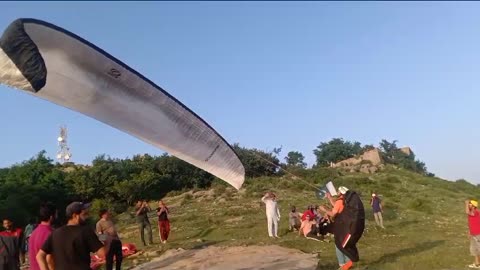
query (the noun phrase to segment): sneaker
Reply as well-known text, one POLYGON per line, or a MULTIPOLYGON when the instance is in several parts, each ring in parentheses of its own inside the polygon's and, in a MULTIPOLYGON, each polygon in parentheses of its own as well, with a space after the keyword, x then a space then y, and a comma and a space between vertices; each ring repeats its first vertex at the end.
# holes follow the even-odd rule
POLYGON ((342 270, 348 270, 353 267, 353 263, 350 259, 347 263, 342 266, 342 270))
POLYGON ((474 263, 475 264, 471 264, 467 266, 470 268, 477 269, 480 269, 480 265, 478 265, 474 263))

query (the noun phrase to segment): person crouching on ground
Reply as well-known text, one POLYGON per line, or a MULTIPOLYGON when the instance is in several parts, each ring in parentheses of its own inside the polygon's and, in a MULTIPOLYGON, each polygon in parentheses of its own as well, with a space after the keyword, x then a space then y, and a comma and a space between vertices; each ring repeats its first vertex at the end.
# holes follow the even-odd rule
POLYGON ((469 269, 470 268, 480 269, 480 213, 478 209, 478 202, 474 200, 466 200, 465 203, 465 211, 468 216, 469 233, 470 241, 470 252, 472 256, 474 256, 475 260, 473 264, 469 265, 469 269))
POLYGON ((266 207, 266 213, 269 237, 274 238, 272 237, 278 238, 278 224, 280 220, 280 213, 277 202, 277 196, 272 192, 268 192, 262 197, 261 201, 265 203, 266 207))
POLYGON ((323 240, 323 236, 320 235, 318 230, 316 226, 317 223, 315 218, 313 216, 307 215, 305 220, 303 221, 299 230, 299 234, 300 236, 303 232, 303 235, 308 239, 319 241, 323 240))
POLYGON ((302 221, 305 221, 308 214, 311 217, 315 215, 312 209, 313 207, 312 205, 308 205, 307 208, 307 210, 303 212, 302 217, 301 216, 302 221))
POLYGON ((103 241, 106 248, 106 270, 112 270, 113 268, 114 256, 115 260, 116 270, 120 270, 123 258, 122 248, 122 244, 114 224, 111 218, 110 212, 106 209, 102 209, 99 213, 100 219, 96 224, 96 229, 99 239, 103 241))
POLYGON ((158 206, 159 206, 156 210, 158 218, 158 225, 159 231, 160 241, 165 244, 167 241, 169 235, 170 229, 170 223, 168 218, 169 210, 162 200, 160 200, 158 206))
POLYGON ((294 206, 293 205, 291 211, 289 214, 289 230, 292 231, 296 231, 300 228, 301 224, 300 214, 296 211, 296 207, 294 206))

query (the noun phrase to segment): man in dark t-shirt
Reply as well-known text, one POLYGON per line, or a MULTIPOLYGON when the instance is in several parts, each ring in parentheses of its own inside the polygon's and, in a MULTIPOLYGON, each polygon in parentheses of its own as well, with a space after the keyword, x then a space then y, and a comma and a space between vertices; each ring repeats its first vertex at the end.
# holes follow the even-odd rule
POLYGON ((135 208, 135 213, 137 221, 139 228, 141 239, 145 247, 146 246, 147 246, 145 239, 144 231, 146 228, 149 242, 150 245, 153 244, 152 230, 150 222, 148 216, 148 212, 152 211, 151 210, 146 200, 139 200, 136 205, 135 208))
POLYGON ((86 220, 88 217, 88 209, 90 205, 79 202, 74 202, 67 206, 66 214, 69 219, 67 225, 63 226, 52 232, 40 250, 37 255, 37 260, 41 269, 44 270, 48 269, 47 266, 46 255, 49 254, 53 255, 56 270, 90 270, 90 253, 94 252, 100 257, 105 258, 105 249, 103 245, 99 240, 93 229, 86 225, 86 220))

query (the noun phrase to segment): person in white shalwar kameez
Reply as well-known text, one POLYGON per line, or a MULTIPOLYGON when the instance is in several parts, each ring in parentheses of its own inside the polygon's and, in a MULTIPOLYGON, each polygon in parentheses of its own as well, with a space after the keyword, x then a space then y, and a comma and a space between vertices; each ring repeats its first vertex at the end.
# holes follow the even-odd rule
POLYGON ((275 194, 271 192, 267 192, 262 198, 261 200, 265 203, 266 207, 267 225, 268 229, 268 233, 270 237, 274 237, 279 238, 278 235, 278 223, 280 220, 280 213, 279 208, 277 204, 277 198, 275 194))

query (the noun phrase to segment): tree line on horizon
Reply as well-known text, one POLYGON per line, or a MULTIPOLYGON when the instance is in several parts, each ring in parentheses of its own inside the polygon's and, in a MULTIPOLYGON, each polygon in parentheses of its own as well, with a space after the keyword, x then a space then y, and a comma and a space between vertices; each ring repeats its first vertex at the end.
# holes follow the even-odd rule
MULTIPOLYGON (((213 183, 221 184, 225 183, 210 174, 173 156, 165 154, 159 156, 139 155, 124 159, 112 158, 103 154, 96 157, 89 166, 70 163, 60 164, 47 157, 45 151, 41 151, 35 156, 21 163, 0 170, 0 217, 9 217, 19 224, 25 224, 29 218, 34 217, 41 203, 48 201, 58 206, 60 218, 64 215, 63 210, 68 203, 74 200, 91 201, 96 209, 107 207, 118 213, 122 212, 138 199, 158 199, 170 192, 198 188, 202 189, 211 187, 213 183)), ((234 144, 233 148, 244 165, 247 179, 265 176, 275 177, 284 175, 286 170, 290 172, 301 173, 328 167, 330 162, 337 162, 360 154, 375 147, 368 145, 363 146, 358 142, 346 141, 340 138, 335 138, 327 142, 323 142, 313 151, 317 162, 312 168, 308 168, 300 151, 289 151, 281 161, 280 154, 283 149, 277 148, 269 152, 234 144)), ((409 170, 425 175, 428 174, 425 164, 415 159, 414 155, 406 155, 396 145, 396 141, 390 142, 382 140, 379 149, 385 162, 409 170)))

